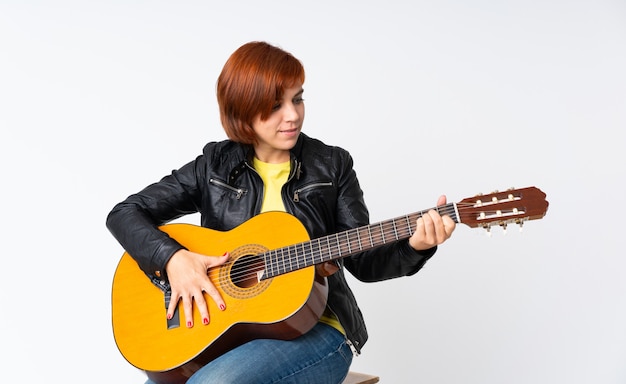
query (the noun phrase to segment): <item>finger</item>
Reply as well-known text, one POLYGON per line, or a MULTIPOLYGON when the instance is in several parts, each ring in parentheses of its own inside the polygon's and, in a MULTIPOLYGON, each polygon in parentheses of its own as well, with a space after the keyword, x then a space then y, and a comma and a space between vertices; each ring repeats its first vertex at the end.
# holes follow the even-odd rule
POLYGON ((416 222, 416 234, 424 234, 425 232, 425 222, 424 217, 423 215, 419 217, 416 222))
POLYGON ((166 315, 168 320, 173 318, 171 317, 173 317, 178 305, 179 299, 179 297, 175 297, 172 295, 167 309, 167 313, 166 315))
POLYGON ((456 225, 456 224, 448 215, 442 217, 444 228, 447 238, 449 238, 452 234, 455 229, 456 225))
POLYGON ((442 195, 438 198, 437 205, 437 206, 441 206, 446 204, 447 200, 447 199, 446 195, 442 195))
POLYGON ((442 225, 442 217, 436 210, 432 209, 428 211, 428 216, 431 221, 433 228, 437 228, 438 226, 442 225))
POLYGON ((430 244, 432 241, 434 231, 433 226, 433 220, 431 216, 430 212, 426 212, 419 220, 421 223, 421 227, 420 232, 422 239, 421 241, 426 245, 430 244))
POLYGON ((324 264, 323 262, 323 267, 326 272, 328 275, 329 276, 337 272, 339 269, 338 265, 334 262, 325 262, 324 264))
POLYGON ((186 326, 189 328, 193 327, 193 307, 192 303, 193 301, 193 297, 187 297, 182 299, 183 303, 183 308, 186 322, 186 326))
POLYGON ((203 324, 205 325, 209 324, 209 315, 208 306, 206 300, 205 300, 203 292, 201 291, 198 295, 194 295, 193 299, 195 300, 195 304, 200 314, 200 318, 201 318, 203 324))
MULTIPOLYGON (((219 309, 223 311, 226 309, 226 305, 219 291, 209 280, 208 284, 204 286, 203 290, 209 295, 216 304, 219 309)), ((205 304, 205 309, 206 307, 206 302, 205 304)))
POLYGON ((323 277, 327 277, 333 274, 339 270, 339 267, 333 262, 324 262, 324 263, 316 265, 316 270, 319 275, 323 277))
POLYGON ((231 253, 227 252, 223 255, 218 257, 205 257, 205 262, 207 269, 213 267, 214 267, 222 265, 227 262, 230 258, 230 254, 231 253))
POLYGON ((443 243, 449 236, 446 230, 446 225, 445 218, 452 220, 447 216, 442 216, 435 210, 428 210, 428 218, 430 219, 431 227, 426 229, 426 239, 434 246, 443 243))

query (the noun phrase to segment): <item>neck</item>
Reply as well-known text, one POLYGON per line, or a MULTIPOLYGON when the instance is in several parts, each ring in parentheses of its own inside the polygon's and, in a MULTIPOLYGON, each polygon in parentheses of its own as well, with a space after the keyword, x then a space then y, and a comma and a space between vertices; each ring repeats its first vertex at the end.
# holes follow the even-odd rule
POLYGON ((262 151, 255 147, 255 157, 259 160, 265 163, 271 163, 276 164, 288 162, 290 159, 290 152, 288 151, 277 150, 273 151, 262 151))

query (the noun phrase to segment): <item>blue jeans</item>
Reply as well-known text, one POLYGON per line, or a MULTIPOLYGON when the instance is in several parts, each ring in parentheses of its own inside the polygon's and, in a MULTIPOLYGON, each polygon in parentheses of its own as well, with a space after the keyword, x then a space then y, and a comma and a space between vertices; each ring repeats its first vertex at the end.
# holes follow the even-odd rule
MULTIPOLYGON (((352 352, 343 334, 326 324, 318 323, 311 331, 293 340, 257 339, 244 344, 228 352, 204 366, 190 377, 186 384, 267 384, 271 383, 290 384, 339 384, 345 379, 352 361, 352 352)), ((155 384, 149 379, 145 384, 155 384)))

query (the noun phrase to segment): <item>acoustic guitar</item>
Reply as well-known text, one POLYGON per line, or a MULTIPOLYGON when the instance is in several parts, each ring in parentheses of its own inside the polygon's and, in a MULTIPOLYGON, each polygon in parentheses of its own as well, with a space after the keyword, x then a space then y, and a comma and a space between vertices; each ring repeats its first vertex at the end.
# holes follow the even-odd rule
MULTIPOLYGON (((212 315, 208 326, 203 325, 197 307, 193 309, 194 328, 186 328, 181 304, 171 320, 166 319, 170 290, 166 281, 148 279, 130 254, 124 253, 115 272, 112 289, 112 322, 115 341, 121 353, 130 364, 146 372, 151 379, 160 384, 183 383, 199 368, 224 353, 248 341, 259 338, 292 339, 305 333, 315 325, 325 308, 328 289, 326 280, 315 273, 314 265, 348 256, 410 237, 415 229, 416 220, 429 209, 311 240, 301 222, 292 215, 282 212, 269 212, 258 215, 229 231, 217 231, 189 224, 167 224, 159 227, 191 251, 207 255, 222 255, 227 249, 232 257, 227 263, 209 270, 208 274, 226 302, 227 311, 219 311, 210 297, 205 297, 212 315)), ((480 195, 434 208, 442 215, 449 215, 455 222, 489 230, 494 225, 522 224, 526 221, 543 218, 549 206, 544 193, 535 186, 480 195)))

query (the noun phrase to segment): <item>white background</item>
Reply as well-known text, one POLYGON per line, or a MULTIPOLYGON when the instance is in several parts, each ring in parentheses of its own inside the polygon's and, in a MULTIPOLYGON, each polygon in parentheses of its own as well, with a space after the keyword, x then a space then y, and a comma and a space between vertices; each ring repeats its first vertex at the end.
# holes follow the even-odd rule
POLYGON ((307 69, 305 133, 352 152, 373 222, 432 207, 442 192, 452 201, 509 187, 537 186, 546 192, 550 205, 546 218, 526 223, 523 231, 494 229, 492 236, 460 224, 454 236, 417 276, 374 284, 351 282, 368 322, 370 339, 352 369, 380 375, 382 383, 626 383, 626 286, 623 242, 626 106, 626 3, 616 0, 436 1, 222 1, 220 6, 208 1, 1 1, 0 6, 0 153, 2 185, 3 294, 0 327, 3 372, 14 372, 19 381, 141 383, 145 378, 121 357, 113 340, 110 323, 111 276, 123 251, 104 227, 105 217, 114 204, 198 155, 206 141, 223 139, 214 92, 216 79, 226 59, 241 43, 262 39, 291 51, 307 69))

